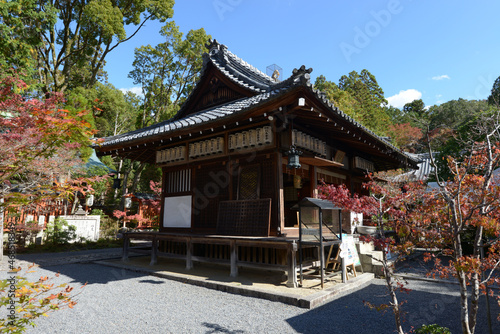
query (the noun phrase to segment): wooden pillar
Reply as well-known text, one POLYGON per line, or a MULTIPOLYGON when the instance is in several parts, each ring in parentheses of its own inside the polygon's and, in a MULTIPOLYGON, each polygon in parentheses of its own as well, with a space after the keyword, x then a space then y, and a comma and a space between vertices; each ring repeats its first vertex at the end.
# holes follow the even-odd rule
POLYGON ((150 265, 155 265, 157 264, 158 250, 158 241, 155 234, 152 240, 152 241, 151 260, 150 265))
POLYGON ((317 167, 315 166, 310 165, 309 167, 309 171, 310 187, 310 197, 317 198, 318 198, 318 192, 317 188, 318 184, 317 173, 317 167))
POLYGON ((297 244, 295 240, 291 242, 293 243, 289 243, 287 249, 288 272, 287 273, 288 278, 286 286, 290 287, 294 287, 293 288, 297 287, 297 279, 296 260, 297 244))
POLYGON ((284 197, 283 174, 283 168, 282 164, 283 164, 282 154, 278 151, 276 154, 277 157, 276 160, 277 167, 276 165, 277 181, 277 187, 278 195, 277 193, 278 203, 278 225, 280 233, 284 231, 285 225, 284 201, 284 197))
POLYGON ((193 250, 193 246, 191 238, 188 238, 186 241, 186 270, 190 270, 193 268, 192 257, 193 250))
POLYGON ((230 243, 230 277, 237 277, 238 275, 238 268, 237 264, 238 258, 238 247, 236 243, 236 240, 231 240, 230 243))
POLYGON ((162 175, 161 188, 162 190, 160 196, 160 208, 159 227, 159 231, 162 231, 164 226, 164 207, 166 188, 166 175, 165 168, 162 168, 162 175))
POLYGON ((130 244, 129 238, 127 234, 128 233, 123 233, 123 246, 122 257, 122 261, 128 261, 129 249, 129 242, 130 244))

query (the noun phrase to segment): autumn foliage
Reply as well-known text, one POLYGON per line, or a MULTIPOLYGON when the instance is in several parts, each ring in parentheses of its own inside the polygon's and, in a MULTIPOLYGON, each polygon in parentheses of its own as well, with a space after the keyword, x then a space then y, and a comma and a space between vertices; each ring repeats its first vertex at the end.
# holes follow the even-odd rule
POLYGON ((134 222, 138 224, 138 226, 145 225, 153 227, 158 227, 159 223, 160 206, 161 202, 160 200, 161 196, 161 183, 150 180, 150 188, 154 194, 154 198, 142 200, 141 206, 150 214, 138 214, 140 213, 131 214, 127 212, 127 209, 121 210, 113 210, 113 216, 118 219, 122 220, 123 224, 123 227, 127 227, 127 223, 134 222))
MULTIPOLYGON (((371 242, 382 251, 383 257, 381 261, 390 297, 389 306, 395 314, 397 332, 402 333, 400 304, 396 296, 396 291, 404 291, 404 287, 394 279, 393 269, 387 260, 388 251, 404 256, 416 248, 429 250, 425 255, 425 261, 434 260, 434 269, 428 274, 435 278, 456 278, 460 294, 460 316, 463 333, 475 333, 479 307, 479 297, 483 294, 495 295, 488 286, 500 284, 498 270, 500 266, 500 176, 498 170, 500 163, 500 144, 497 140, 500 127, 491 122, 494 130, 486 131, 487 127, 482 129, 484 141, 471 143, 460 160, 449 156, 446 162, 453 178, 446 180, 440 179, 436 169, 436 185, 425 188, 421 183, 400 184, 370 181, 364 185, 370 194, 366 196, 351 194, 345 186, 324 185, 319 189, 322 197, 331 201, 339 207, 371 217, 378 227, 379 235, 360 238, 363 242, 371 242), (395 231, 395 237, 386 237, 387 230, 395 231)), ((431 165, 437 166, 431 153, 431 165)), ((380 310, 384 307, 369 305, 380 310)))
POLYGON ((57 180, 56 176, 65 176, 77 164, 82 162, 78 157, 78 148, 82 145, 90 144, 89 137, 92 133, 90 124, 82 119, 84 112, 75 114, 58 107, 64 99, 61 94, 53 94, 44 100, 28 99, 20 94, 26 86, 23 82, 13 77, 4 77, 0 82, 0 195, 6 196, 13 190, 28 192, 39 190, 57 180))
MULTIPOLYGON (((75 113, 59 108, 63 100, 62 94, 47 95, 43 100, 30 98, 21 94, 26 87, 25 83, 15 77, 0 77, 0 215, 0 223, 4 222, 3 215, 10 215, 9 226, 24 226, 18 217, 20 211, 43 201, 58 199, 74 199, 77 193, 85 194, 93 191, 91 184, 96 179, 71 179, 70 174, 76 171, 75 166, 81 164, 79 147, 90 144, 89 137, 93 134, 90 125, 83 118, 85 112, 75 113)), ((34 320, 51 312, 65 307, 72 308, 76 303, 73 298, 72 288, 64 284, 55 286, 46 276, 35 282, 29 281, 15 269, 15 245, 9 241, 9 264, 11 268, 10 277, 0 282, 0 308, 12 309, 17 317, 0 319, 0 332, 15 333, 23 332, 28 325, 34 325, 34 320)))
POLYGON ((414 184, 412 193, 409 185, 401 186, 395 183, 380 183, 375 181, 370 174, 370 181, 363 185, 370 195, 351 194, 345 185, 338 186, 325 184, 319 187, 320 197, 332 201, 335 205, 343 209, 358 213, 371 218, 378 228, 377 235, 361 236, 359 241, 373 243, 376 249, 380 249, 383 257, 379 260, 383 269, 383 273, 389 293, 390 303, 380 305, 366 304, 371 308, 379 310, 386 310, 391 309, 394 314, 397 333, 404 333, 402 326, 403 314, 401 307, 404 302, 398 300, 397 292, 409 292, 405 285, 396 279, 393 274, 393 265, 389 260, 390 252, 406 253, 412 250, 410 242, 397 243, 394 237, 387 236, 385 232, 389 230, 393 230, 399 233, 407 224, 408 205, 422 188, 420 184, 414 184))
POLYGON ((10 278, 0 281, 0 307, 4 307, 9 311, 10 308, 16 312, 6 312, 9 314, 4 318, 0 318, 0 333, 21 333, 25 331, 28 326, 35 326, 34 320, 42 316, 48 316, 48 314, 57 310, 67 308, 73 308, 76 303, 75 297, 78 295, 73 293, 73 288, 66 283, 56 285, 52 280, 60 275, 55 273, 55 277, 41 276, 38 281, 31 282, 24 276, 34 272, 35 265, 30 265, 27 269, 24 274, 20 275, 20 268, 13 271, 9 274, 14 274, 10 278))

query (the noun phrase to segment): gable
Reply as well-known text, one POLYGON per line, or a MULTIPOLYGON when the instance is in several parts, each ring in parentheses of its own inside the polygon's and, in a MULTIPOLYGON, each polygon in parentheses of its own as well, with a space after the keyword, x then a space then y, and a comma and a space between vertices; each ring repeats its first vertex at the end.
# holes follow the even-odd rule
POLYGON ((175 118, 179 119, 206 109, 240 99, 246 97, 250 97, 256 95, 255 93, 239 86, 230 80, 216 68, 210 64, 203 74, 195 88, 175 118))

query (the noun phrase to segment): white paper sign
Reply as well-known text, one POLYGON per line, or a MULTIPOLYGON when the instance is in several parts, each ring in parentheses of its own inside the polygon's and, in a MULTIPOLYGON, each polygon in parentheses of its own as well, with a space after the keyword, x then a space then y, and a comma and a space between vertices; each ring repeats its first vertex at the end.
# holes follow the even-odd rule
POLYGON ((342 236, 342 243, 340 247, 340 257, 344 259, 346 267, 347 265, 351 265, 353 264, 357 266, 360 265, 360 262, 353 236, 344 234, 342 236))
POLYGON ((191 226, 192 196, 188 195, 189 196, 184 196, 166 197, 164 202, 163 223, 163 227, 190 228, 191 226))

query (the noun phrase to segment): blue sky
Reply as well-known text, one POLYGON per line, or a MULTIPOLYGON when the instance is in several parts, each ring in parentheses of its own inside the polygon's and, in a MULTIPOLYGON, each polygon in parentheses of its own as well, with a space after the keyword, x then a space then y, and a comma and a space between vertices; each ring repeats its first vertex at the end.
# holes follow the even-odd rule
MULTIPOLYGON (((292 70, 303 65, 313 68, 312 79, 322 74, 330 81, 338 82, 341 76, 352 71, 369 70, 377 79, 391 105, 400 107, 414 99, 422 98, 425 104, 429 106, 460 98, 472 100, 488 98, 494 79, 500 76, 500 1, 473 1, 386 0, 382 1, 298 0, 178 0, 174 8, 174 20, 184 33, 202 27, 219 42, 228 46, 230 51, 264 72, 269 65, 276 64, 283 68, 285 77, 291 75, 292 70)), ((149 22, 138 35, 119 47, 108 56, 106 68, 109 82, 119 89, 132 89, 134 85, 128 74, 132 67, 134 48, 149 44, 154 46, 162 41, 159 31, 161 24, 157 22, 149 22)))

